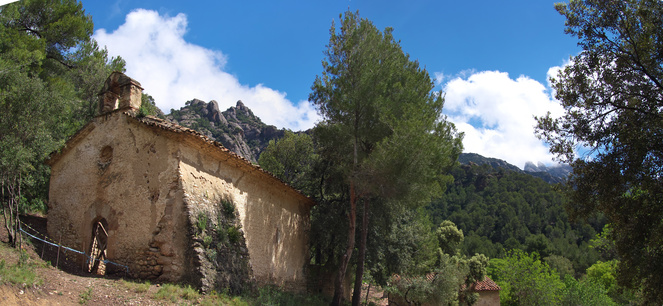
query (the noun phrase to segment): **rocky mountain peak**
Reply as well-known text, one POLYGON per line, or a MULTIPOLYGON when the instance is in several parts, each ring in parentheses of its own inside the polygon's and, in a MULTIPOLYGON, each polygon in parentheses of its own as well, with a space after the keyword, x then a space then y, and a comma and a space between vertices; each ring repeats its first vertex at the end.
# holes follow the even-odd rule
POLYGON ((194 129, 211 138, 221 143, 230 150, 252 162, 257 163, 259 155, 266 147, 270 140, 281 138, 284 134, 284 129, 279 130, 274 126, 264 124, 241 100, 236 102, 236 106, 229 107, 226 111, 220 112, 218 101, 212 100, 208 103, 198 99, 193 99, 186 102, 184 107, 179 110, 175 110, 165 117, 177 124, 194 129))

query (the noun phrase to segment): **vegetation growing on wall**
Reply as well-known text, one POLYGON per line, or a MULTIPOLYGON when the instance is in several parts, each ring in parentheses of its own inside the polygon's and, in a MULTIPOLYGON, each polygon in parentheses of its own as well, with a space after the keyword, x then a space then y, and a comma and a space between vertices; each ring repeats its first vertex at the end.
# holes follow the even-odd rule
POLYGON ((255 287, 249 262, 249 256, 245 241, 235 206, 231 200, 223 197, 211 210, 200 210, 193 221, 195 225, 193 237, 194 245, 194 250, 198 250, 199 271, 203 277, 201 289, 206 292, 213 290, 220 292, 229 292, 233 294, 240 294, 253 291, 255 287))

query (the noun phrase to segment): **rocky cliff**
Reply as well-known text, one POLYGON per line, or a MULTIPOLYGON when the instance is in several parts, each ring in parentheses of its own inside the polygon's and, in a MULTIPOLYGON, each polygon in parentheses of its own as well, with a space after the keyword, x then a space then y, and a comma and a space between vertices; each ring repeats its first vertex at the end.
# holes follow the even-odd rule
POLYGON ((284 134, 284 130, 264 123, 247 107, 240 101, 233 107, 221 112, 217 102, 213 100, 208 103, 198 99, 194 99, 186 102, 184 107, 179 110, 174 110, 165 118, 177 124, 194 129, 219 142, 225 147, 252 162, 257 163, 259 155, 266 147, 270 140, 281 138, 284 134))
POLYGON ((459 163, 464 164, 472 164, 482 165, 487 164, 495 168, 502 168, 517 172, 526 173, 536 177, 538 177, 551 184, 560 183, 564 182, 572 170, 571 166, 565 164, 561 164, 548 167, 541 163, 537 165, 531 162, 526 163, 523 170, 503 160, 494 158, 485 157, 475 153, 462 153, 458 159, 459 163))

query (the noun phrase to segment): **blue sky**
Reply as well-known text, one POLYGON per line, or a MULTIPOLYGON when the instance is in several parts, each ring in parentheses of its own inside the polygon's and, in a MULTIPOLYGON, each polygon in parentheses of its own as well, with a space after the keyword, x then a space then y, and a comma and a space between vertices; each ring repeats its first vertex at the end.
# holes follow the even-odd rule
POLYGON ((359 11, 361 17, 369 19, 379 28, 392 27, 404 51, 420 62, 437 81, 438 88, 446 92, 445 114, 464 132, 466 151, 504 159, 520 167, 527 161, 550 163, 551 157, 543 143, 533 136, 533 116, 550 111, 556 114, 561 112, 548 87, 547 77, 580 51, 574 38, 564 34, 564 18, 554 10, 554 1, 534 0, 482 1, 192 1, 84 1, 82 6, 94 19, 96 40, 108 48, 110 55, 121 55, 127 62, 127 74, 139 81, 165 112, 181 107, 189 99, 216 100, 223 110, 241 100, 266 123, 295 130, 311 128, 319 118, 314 107, 307 102, 310 86, 322 70, 323 51, 328 41, 331 22, 346 10, 359 11))

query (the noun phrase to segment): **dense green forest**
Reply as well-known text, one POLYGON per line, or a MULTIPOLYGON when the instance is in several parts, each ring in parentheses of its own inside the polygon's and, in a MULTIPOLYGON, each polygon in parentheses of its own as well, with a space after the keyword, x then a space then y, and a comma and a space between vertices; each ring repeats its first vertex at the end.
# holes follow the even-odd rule
POLYGON ((571 223, 564 208, 565 197, 554 186, 532 175, 505 168, 496 168, 490 165, 464 164, 453 168, 451 172, 455 181, 448 184, 444 196, 433 201, 427 208, 435 225, 445 220, 453 221, 466 235, 461 250, 468 255, 477 253, 484 254, 492 258, 504 256, 505 250, 520 249, 530 252, 537 252, 544 258, 553 255, 561 256, 571 261, 576 272, 581 273, 599 259, 599 253, 588 244, 605 225, 604 218, 595 218, 589 223, 571 223))

